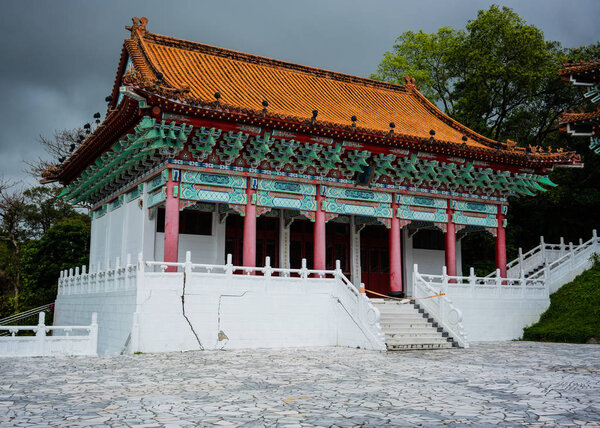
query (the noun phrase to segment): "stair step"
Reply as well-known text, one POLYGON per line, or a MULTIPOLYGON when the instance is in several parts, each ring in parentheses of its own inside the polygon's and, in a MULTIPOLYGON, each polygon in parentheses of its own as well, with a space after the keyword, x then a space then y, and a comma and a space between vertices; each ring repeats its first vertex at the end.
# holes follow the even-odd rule
POLYGON ((386 336, 386 344, 390 345, 405 344, 426 344, 453 343, 445 338, 439 337, 404 337, 389 339, 386 336))
POLYGON ((430 332, 410 332, 406 333, 386 332, 385 334, 386 340, 394 340, 400 338, 421 338, 426 339, 424 338, 435 339, 442 339, 446 340, 447 339, 437 332, 428 331, 430 332))
POLYGON ((387 345, 387 349, 390 351, 397 351, 420 350, 443 349, 453 348, 452 343, 441 343, 439 344, 405 344, 391 345, 387 345))
POLYGON ((385 299, 371 299, 372 303, 376 306, 380 313, 380 325, 385 335, 386 345, 387 349, 392 351, 438 349, 448 349, 453 347, 453 340, 449 338, 447 333, 443 331, 431 317, 424 317, 425 310, 421 309, 414 301, 404 303, 385 299))
POLYGON ((402 326, 398 327, 391 327, 385 329, 385 334, 433 334, 432 331, 441 336, 441 333, 437 331, 438 330, 430 326, 416 327, 407 327, 402 326))
POLYGON ((380 319, 384 318, 405 319, 420 319, 418 318, 424 319, 423 314, 419 314, 418 312, 407 313, 401 312, 397 313, 396 312, 392 313, 380 313, 380 319))
POLYGON ((387 330, 385 329, 403 328, 427 328, 434 329, 431 323, 427 323, 424 319, 419 322, 409 322, 411 323, 405 322, 380 322, 381 329, 387 330))

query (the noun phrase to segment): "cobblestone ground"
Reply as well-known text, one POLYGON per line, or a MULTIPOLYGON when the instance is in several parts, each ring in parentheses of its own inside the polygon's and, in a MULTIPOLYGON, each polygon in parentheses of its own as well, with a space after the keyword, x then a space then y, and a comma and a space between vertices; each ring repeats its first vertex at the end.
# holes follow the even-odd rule
POLYGON ((543 344, 523 342, 474 345, 471 349, 385 353, 341 348, 193 352, 88 358, 83 357, 0 359, 0 426, 107 425, 184 426, 189 425, 260 426, 264 425, 295 426, 423 426, 472 424, 478 426, 507 425, 600 425, 600 347, 596 345, 543 344))

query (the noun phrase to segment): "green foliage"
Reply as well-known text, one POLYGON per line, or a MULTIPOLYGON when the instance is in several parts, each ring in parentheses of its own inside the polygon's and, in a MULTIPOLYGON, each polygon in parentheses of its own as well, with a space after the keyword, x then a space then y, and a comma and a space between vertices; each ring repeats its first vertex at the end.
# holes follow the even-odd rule
POLYGON ((25 214, 25 219, 27 227, 31 235, 35 237, 39 237, 48 231, 52 225, 71 217, 78 216, 72 205, 67 202, 58 196, 61 191, 60 187, 39 186, 28 189, 23 192, 26 201, 25 214))
POLYGON ((551 296, 551 304, 548 310, 540 317, 540 321, 524 330, 523 340, 558 342, 584 343, 593 338, 600 339, 600 264, 597 260, 593 267, 589 270, 576 277, 574 281, 563 286, 551 296))
POLYGON ((442 27, 436 33, 428 34, 422 31, 417 32, 407 31, 398 37, 392 51, 385 52, 383 59, 379 65, 377 71, 371 78, 387 81, 398 84, 404 84, 404 76, 408 75, 414 78, 417 83, 421 88, 422 93, 432 101, 442 103, 446 112, 452 114, 454 105, 453 86, 456 76, 455 56, 461 45, 463 33, 447 27, 442 27))
POLYGON ((76 216, 66 219, 50 227, 40 240, 28 242, 23 249, 20 267, 23 281, 19 298, 19 306, 23 308, 28 307, 34 307, 54 301, 57 290, 57 281, 61 270, 69 269, 88 264, 89 249, 90 222, 88 217, 78 213, 76 216))
MULTIPOLYGON (((36 268, 37 257, 45 257, 44 251, 49 251, 53 246, 56 251, 63 251, 64 239, 54 232, 50 233, 54 225, 61 224, 69 219, 76 219, 82 224, 90 223, 88 217, 79 213, 57 196, 61 189, 53 187, 36 187, 23 191, 13 186, 7 186, 0 190, 0 318, 53 300, 56 296, 50 296, 47 291, 50 286, 50 277, 55 288, 59 270, 55 269, 44 276, 41 265, 36 268), (49 244, 50 238, 57 241, 49 244), (40 290, 40 296, 35 295, 40 290), (40 271, 34 273, 35 268, 40 271)), ((72 261, 78 264, 77 260, 87 256, 88 237, 84 243, 70 235, 70 231, 66 230, 66 245, 76 244, 79 249, 72 261), (71 243, 68 239, 74 239, 71 243)))

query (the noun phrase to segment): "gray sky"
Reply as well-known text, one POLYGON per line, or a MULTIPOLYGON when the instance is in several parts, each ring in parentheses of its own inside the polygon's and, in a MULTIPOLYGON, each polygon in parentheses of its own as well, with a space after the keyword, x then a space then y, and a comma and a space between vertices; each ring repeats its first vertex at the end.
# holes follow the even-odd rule
MULTIPOLYGON (((42 154, 36 138, 40 134, 51 136, 55 129, 76 127, 92 120, 92 115, 99 110, 103 116, 107 108, 104 99, 112 89, 123 40, 129 33, 123 26, 130 25, 132 16, 147 16, 149 31, 302 64, 363 76, 374 72, 384 52, 391 48, 396 37, 406 30, 433 32, 444 25, 462 29, 468 21, 476 17, 477 10, 486 8, 493 2, 486 0, 362 0, 235 0, 204 1, 196 0, 63 1, 0 0, 0 93, 4 95, 0 108, 0 176, 32 183, 25 174, 23 160, 42 154)), ((548 40, 556 40, 568 47, 590 44, 598 40, 597 20, 600 15, 600 0, 523 0, 494 2, 511 7, 529 23, 541 28, 548 40)))

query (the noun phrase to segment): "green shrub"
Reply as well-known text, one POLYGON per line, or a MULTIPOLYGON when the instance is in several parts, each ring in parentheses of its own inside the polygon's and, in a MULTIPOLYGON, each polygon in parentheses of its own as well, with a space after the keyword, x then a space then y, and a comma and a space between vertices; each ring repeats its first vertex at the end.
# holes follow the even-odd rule
POLYGON ((556 342, 584 343, 593 338, 600 339, 600 264, 595 257, 592 268, 578 276, 570 283, 563 286, 551 296, 551 304, 547 311, 541 316, 539 322, 529 327, 524 330, 523 339, 526 340, 556 342))

